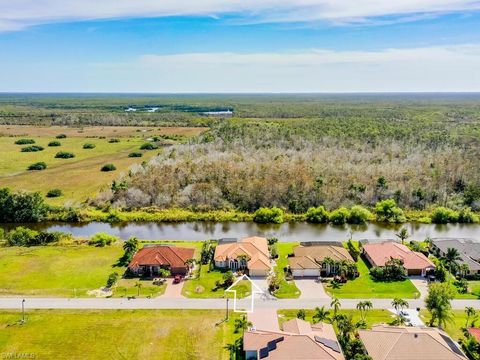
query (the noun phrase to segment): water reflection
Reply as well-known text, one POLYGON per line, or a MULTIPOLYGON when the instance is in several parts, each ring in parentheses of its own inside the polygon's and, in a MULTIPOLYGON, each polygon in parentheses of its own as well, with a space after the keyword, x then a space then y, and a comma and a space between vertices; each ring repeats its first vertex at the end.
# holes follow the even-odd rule
POLYGON ((135 236, 141 239, 154 240, 173 240, 177 239, 194 241, 223 238, 239 238, 250 235, 275 236, 282 241, 342 241, 351 237, 356 240, 368 239, 373 240, 395 239, 395 235, 402 226, 406 227, 412 239, 421 240, 427 237, 452 237, 471 238, 479 240, 480 225, 472 224, 452 224, 444 225, 411 223, 398 225, 371 223, 367 225, 355 225, 335 226, 328 224, 288 223, 280 224, 258 224, 251 222, 219 222, 156 223, 152 222, 118 223, 113 224, 109 223, 92 222, 90 223, 51 223, 29 224, 5 224, 0 226, 7 229, 21 225, 35 229, 70 232, 75 236, 88 237, 98 232, 107 232, 125 239, 135 236))

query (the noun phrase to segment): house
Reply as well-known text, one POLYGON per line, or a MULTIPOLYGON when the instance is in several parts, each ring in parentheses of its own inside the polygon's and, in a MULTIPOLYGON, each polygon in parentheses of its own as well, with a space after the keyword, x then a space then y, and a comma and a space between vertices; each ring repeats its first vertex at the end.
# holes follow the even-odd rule
POLYGON ((228 268, 233 271, 244 270, 248 271, 250 276, 267 276, 272 269, 272 265, 270 260, 270 256, 267 239, 262 237, 248 237, 234 243, 227 243, 218 245, 215 250, 214 257, 215 266, 223 269, 228 268))
POLYGON ((374 360, 466 360, 467 358, 457 344, 444 332, 437 328, 419 327, 401 327, 382 325, 378 325, 369 330, 359 330, 359 335, 369 356, 374 360))
POLYGON ((467 330, 470 335, 476 339, 476 341, 480 343, 480 328, 468 328, 467 330))
POLYGON ((137 275, 142 275, 153 276, 158 274, 160 269, 166 269, 170 271, 172 275, 186 275, 189 271, 189 266, 185 263, 190 259, 194 259, 194 249, 172 246, 154 245, 156 246, 145 246, 136 253, 127 268, 133 273, 137 275))
POLYGON ((324 263, 324 259, 328 258, 336 262, 346 261, 350 262, 354 262, 353 258, 345 248, 341 246, 323 245, 317 245, 315 246, 298 246, 294 248, 294 256, 288 258, 290 268, 294 277, 319 276, 328 276, 336 274, 338 267, 337 265, 324 263))
POLYGON ((283 331, 251 330, 244 332, 243 346, 246 360, 268 359, 273 360, 285 360, 289 359, 304 360, 308 359, 329 360, 345 360, 337 339, 332 324, 320 323, 312 325, 310 323, 300 319, 293 319, 283 323, 283 331))
POLYGON ((426 276, 428 270, 433 270, 435 266, 432 261, 423 254, 419 252, 415 252, 411 250, 406 246, 396 242, 391 241, 387 242, 372 244, 367 244, 363 245, 363 253, 371 265, 380 267, 385 266, 385 263, 392 258, 402 260, 408 275, 417 275, 426 276))
POLYGON ((439 256, 444 256, 449 248, 457 249, 461 259, 459 263, 468 265, 470 274, 480 274, 480 243, 474 241, 470 239, 432 239, 432 251, 439 256))

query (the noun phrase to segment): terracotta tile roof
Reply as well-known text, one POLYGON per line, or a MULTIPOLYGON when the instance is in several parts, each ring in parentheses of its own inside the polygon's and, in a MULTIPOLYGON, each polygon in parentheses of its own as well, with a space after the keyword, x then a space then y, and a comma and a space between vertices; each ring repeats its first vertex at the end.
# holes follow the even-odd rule
POLYGON ((243 347, 245 351, 256 351, 264 356, 260 358, 276 360, 289 360, 293 359, 300 360, 311 360, 315 359, 326 360, 344 360, 332 325, 322 323, 311 326, 310 323, 300 319, 292 319, 283 324, 284 331, 249 331, 245 332, 243 340, 243 347))
POLYGON ((468 328, 468 332, 479 342, 480 342, 480 328, 468 328))
POLYGON ((373 266, 384 266, 386 261, 387 261, 391 258, 399 259, 403 260, 405 269, 422 269, 435 267, 432 261, 427 258, 424 254, 412 251, 406 246, 395 242, 382 242, 384 243, 372 244, 367 244, 363 245, 363 250, 373 262, 373 266))
POLYGON ((456 343, 445 333, 436 328, 418 327, 399 327, 381 325, 372 327, 372 330, 359 330, 359 335, 369 355, 375 360, 412 360, 416 359, 423 360, 465 360, 467 359, 456 343))
POLYGON ((215 250, 214 259, 216 261, 226 261, 232 259, 236 259, 240 256, 245 255, 250 259, 247 262, 248 269, 258 269, 267 270, 271 269, 270 254, 268 248, 268 243, 266 238, 260 237, 248 237, 250 238, 245 238, 236 243, 224 244, 218 245, 215 250))
POLYGON ((300 257, 289 257, 288 260, 289 265, 292 270, 313 269, 318 269, 321 267, 315 260, 308 256, 304 256, 300 257))
POLYGON ((171 246, 149 246, 141 249, 136 253, 128 266, 129 268, 133 269, 143 265, 150 265, 157 266, 168 265, 173 268, 184 267, 187 260, 194 257, 194 249, 171 246))

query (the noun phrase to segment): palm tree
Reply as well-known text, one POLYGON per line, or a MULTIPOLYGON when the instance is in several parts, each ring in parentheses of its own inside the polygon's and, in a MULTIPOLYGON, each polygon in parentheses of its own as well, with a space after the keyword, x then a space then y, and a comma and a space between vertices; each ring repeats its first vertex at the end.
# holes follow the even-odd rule
POLYGON ((335 297, 333 297, 330 305, 333 309, 333 315, 332 319, 335 320, 337 319, 338 312, 341 306, 339 299, 335 297))
POLYGON ((251 322, 247 320, 245 315, 244 314, 241 318, 235 319, 234 326, 235 331, 233 332, 238 333, 239 330, 242 330, 242 335, 247 328, 252 326, 252 324, 251 322))
POLYGON ((368 301, 362 301, 357 304, 356 308, 360 311, 361 319, 364 323, 365 322, 367 311, 373 308, 373 306, 372 302, 367 300, 368 301))
POLYGON ((447 251, 442 259, 448 267, 450 274, 458 265, 457 261, 461 260, 461 257, 457 249, 453 248, 447 248, 447 251))
POLYGON ((316 307, 315 310, 315 314, 313 315, 313 319, 314 323, 317 323, 322 322, 326 320, 328 320, 328 316, 330 312, 328 310, 327 311, 323 305, 320 309, 320 307, 316 307))
POLYGON ((409 306, 408 302, 406 300, 399 298, 394 298, 392 302, 392 305, 395 309, 397 313, 397 319, 400 320, 400 311, 409 306))
POLYGON ((467 274, 468 274, 470 269, 469 268, 468 264, 464 263, 462 263, 461 265, 460 263, 459 269, 461 276, 465 278, 467 274))
POLYGON ((465 328, 468 328, 468 326, 470 318, 471 318, 475 317, 476 313, 476 310, 472 307, 466 307, 465 309, 466 317, 466 321, 465 328))
POLYGON ((196 260, 192 258, 185 260, 185 265, 187 266, 189 270, 191 270, 196 262, 196 260))
POLYGON ((323 266, 324 264, 327 275, 329 275, 331 272, 332 268, 335 264, 336 263, 333 259, 329 257, 325 257, 322 262, 322 264, 323 266))
POLYGON ((404 244, 404 241, 410 236, 406 228, 404 227, 403 226, 397 234, 394 234, 400 239, 402 244, 404 244))

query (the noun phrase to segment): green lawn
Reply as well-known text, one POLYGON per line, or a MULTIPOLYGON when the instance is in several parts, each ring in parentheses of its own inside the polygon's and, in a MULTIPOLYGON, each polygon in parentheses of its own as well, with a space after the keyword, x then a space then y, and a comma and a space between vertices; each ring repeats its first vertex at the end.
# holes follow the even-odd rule
POLYGON ((118 283, 113 292, 112 297, 156 297, 161 295, 165 292, 166 284, 158 285, 153 284, 153 280, 147 279, 127 278, 129 279, 120 279, 118 283), (139 282, 141 284, 140 288, 136 286, 139 282))
MULTIPOLYGON (((389 323, 393 320, 394 316, 390 311, 381 309, 372 309, 367 312, 366 319, 367 327, 371 327, 372 325, 384 323, 389 323)), ((286 321, 296 317, 298 310, 278 310, 280 324, 286 321)), ((348 310, 340 310, 339 313, 348 315, 352 315, 355 323, 361 319, 359 310, 348 310)), ((306 314, 305 320, 313 322, 312 318, 314 314, 314 310, 305 310, 306 314)), ((333 312, 330 308, 330 317, 333 312)))
POLYGON ((480 281, 468 281, 469 285, 469 288, 468 293, 464 294, 458 292, 456 287, 454 285, 453 288, 455 292, 455 298, 458 299, 480 299, 480 281))
POLYGON ((277 275, 281 280, 280 287, 274 294, 278 298, 298 298, 301 293, 293 281, 287 281, 285 278, 284 269, 288 264, 288 260, 287 255, 293 253, 293 248, 299 245, 299 243, 277 243, 278 253, 279 256, 276 260, 276 265, 274 270, 277 275))
MULTIPOLYGON (((463 337, 463 333, 461 329, 466 326, 466 315, 464 310, 452 310, 452 322, 448 323, 445 330, 453 339, 457 340, 463 337)), ((420 316, 427 326, 430 319, 429 311, 425 309, 420 311, 420 316)), ((479 320, 477 320, 476 322, 478 327, 479 320)), ((469 322, 470 323, 472 319, 470 319, 469 322)))
POLYGON ((406 299, 417 298, 420 296, 418 291, 409 279, 403 281, 389 282, 377 282, 372 279, 369 274, 369 269, 363 258, 360 257, 357 263, 357 265, 360 276, 354 280, 348 281, 347 283, 343 284, 337 289, 332 288, 330 284, 325 284, 326 291, 337 298, 393 298, 397 297, 406 299))
POLYGON ((236 314, 232 313, 229 322, 222 322, 225 314, 223 310, 39 310, 35 311, 27 311, 27 322, 21 326, 18 322, 21 316, 20 312, 4 311, 0 312, 0 354, 13 352, 34 354, 35 359, 168 359, 177 360, 190 359, 229 359, 229 355, 224 346, 233 343, 241 334, 233 334, 233 323, 236 314))
POLYGON ((118 245, 100 248, 83 245, 77 246, 54 246, 32 247, 9 247, 0 249, 0 295, 7 295, 54 296, 70 297, 77 296, 87 296, 86 292, 93 289, 97 289, 105 285, 109 274, 115 271, 122 275, 124 269, 114 265, 123 253, 122 247, 118 245))
MULTIPOLYGON (((213 269, 209 271, 209 265, 202 265, 196 272, 197 278, 185 281, 182 291, 183 295, 190 298, 220 298, 225 297, 225 289, 221 287, 217 288, 216 281, 223 282, 223 276, 226 271, 222 271, 217 269, 213 269)), ((234 288, 237 292, 237 298, 241 298, 249 295, 251 291, 251 285, 246 281, 240 281, 234 288)), ((228 297, 232 297, 234 293, 227 293, 228 297)))

